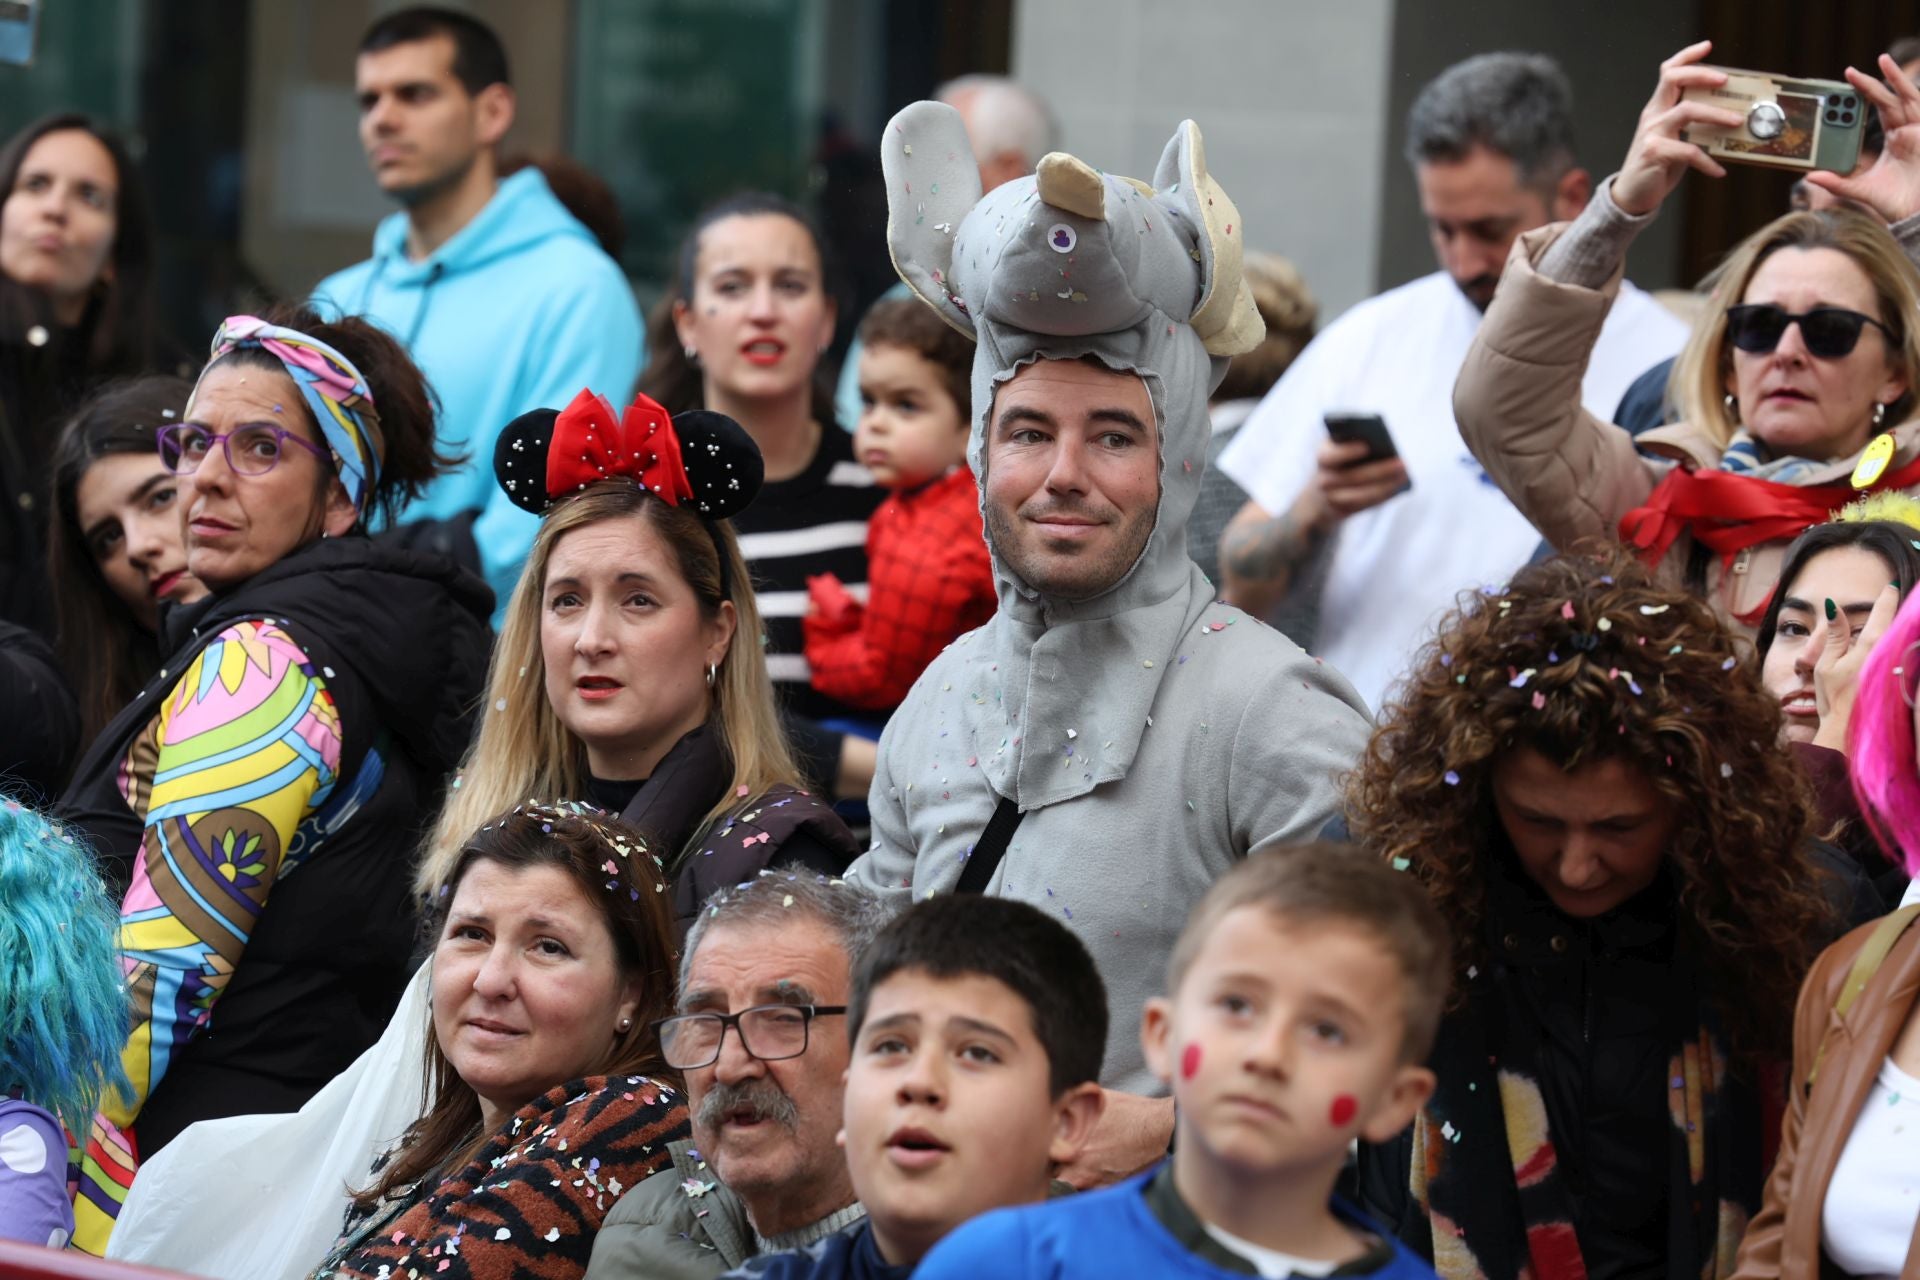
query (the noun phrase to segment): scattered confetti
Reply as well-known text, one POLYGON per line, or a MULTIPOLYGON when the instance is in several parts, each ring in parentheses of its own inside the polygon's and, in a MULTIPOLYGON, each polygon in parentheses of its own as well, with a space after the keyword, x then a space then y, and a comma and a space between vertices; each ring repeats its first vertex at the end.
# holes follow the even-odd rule
POLYGON ((1563 619, 1570 620, 1574 619, 1576 615, 1572 602, 1570 600, 1563 603, 1561 610, 1561 615, 1563 619))
POLYGON ((1396 857, 1392 859, 1393 869, 1397 871, 1405 871, 1409 869, 1411 864, 1409 859, 1405 857, 1396 857))
POLYGON ((1720 773, 1723 779, 1729 779, 1733 776, 1734 770, 1730 763, 1722 762, 1720 766, 1720 773))
POLYGON ((1456 786, 1460 785, 1460 776, 1456 771, 1449 769, 1443 774, 1443 781, 1450 786, 1456 786))

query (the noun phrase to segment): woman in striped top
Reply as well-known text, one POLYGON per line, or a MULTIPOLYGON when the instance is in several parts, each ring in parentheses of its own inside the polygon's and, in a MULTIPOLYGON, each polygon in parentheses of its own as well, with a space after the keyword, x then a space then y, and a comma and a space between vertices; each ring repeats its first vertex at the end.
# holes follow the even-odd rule
POLYGON ((831 393, 818 377, 820 358, 832 341, 837 311, 827 280, 825 245, 802 211, 777 196, 746 193, 711 206, 697 219, 680 251, 671 302, 672 340, 657 340, 640 389, 673 413, 699 406, 729 415, 745 427, 763 452, 767 480, 757 501, 734 521, 766 624, 768 668, 809 772, 842 795, 863 795, 873 762, 872 745, 839 732, 866 714, 811 689, 801 630, 809 575, 832 573, 864 600, 867 580, 866 523, 886 495, 853 456, 851 438, 833 423, 831 393))

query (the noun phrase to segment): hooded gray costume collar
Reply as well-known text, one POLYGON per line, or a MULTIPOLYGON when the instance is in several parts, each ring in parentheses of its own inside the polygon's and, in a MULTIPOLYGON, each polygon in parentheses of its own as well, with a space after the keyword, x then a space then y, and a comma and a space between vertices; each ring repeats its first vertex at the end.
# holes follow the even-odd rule
POLYGON ((1002 185, 982 198, 976 164, 959 114, 944 104, 920 101, 898 112, 887 128, 881 151, 889 202, 888 242, 896 269, 913 290, 976 343, 969 461, 976 475, 987 481, 986 429, 996 386, 1033 360, 1095 357, 1111 369, 1138 374, 1149 389, 1158 433, 1160 498, 1153 531, 1140 558, 1111 589, 1091 599, 1070 601, 1041 594, 1019 579, 989 536, 1000 608, 989 624, 960 642, 985 647, 966 667, 981 685, 961 701, 981 765, 995 790, 1027 809, 1072 798, 1127 774, 1162 678, 1187 627, 1214 592, 1187 555, 1186 526, 1200 488, 1209 433, 1207 401, 1230 357, 1255 347, 1265 330, 1241 271, 1242 235, 1237 210, 1207 172, 1199 130, 1183 121, 1161 157, 1153 185, 1101 173, 1061 152, 1043 158, 1035 175, 1002 185))

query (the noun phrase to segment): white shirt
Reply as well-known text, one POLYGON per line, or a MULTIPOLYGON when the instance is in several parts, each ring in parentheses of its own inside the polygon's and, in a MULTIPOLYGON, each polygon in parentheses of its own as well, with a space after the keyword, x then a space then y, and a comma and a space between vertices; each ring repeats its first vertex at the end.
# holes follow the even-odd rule
POLYGON ((1221 1245, 1250 1262, 1264 1280, 1286 1280, 1290 1277, 1324 1277, 1330 1275, 1339 1264, 1331 1261, 1305 1259, 1257 1245, 1229 1233, 1209 1223, 1202 1222, 1203 1229, 1221 1245))
POLYGON ((1873 1280, 1897 1280, 1906 1260, 1920 1213, 1920 1080, 1900 1070, 1889 1057, 1865 1101, 1827 1188, 1822 1217, 1822 1247, 1845 1274, 1873 1280))
MULTIPOLYGON (((1314 653, 1342 672, 1375 710, 1459 591, 1504 582, 1533 555, 1541 537, 1495 486, 1464 446, 1452 410, 1452 388, 1482 317, 1443 271, 1361 302, 1316 337, 1256 409, 1220 457, 1220 468, 1270 514, 1287 510, 1314 475, 1316 450, 1328 438, 1321 418, 1329 411, 1372 412, 1383 417, 1409 472, 1412 489, 1341 523, 1320 608, 1314 653)), ((1645 294, 1624 281, 1594 351, 1582 389, 1587 409, 1609 421, 1628 385, 1644 371, 1679 351, 1687 328, 1645 294)))

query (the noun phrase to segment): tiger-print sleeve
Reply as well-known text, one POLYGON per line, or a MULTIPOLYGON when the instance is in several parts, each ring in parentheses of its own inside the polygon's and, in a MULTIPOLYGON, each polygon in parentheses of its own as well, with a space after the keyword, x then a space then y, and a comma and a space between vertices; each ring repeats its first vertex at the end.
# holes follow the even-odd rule
POLYGON ((558 1088, 522 1108, 460 1173, 316 1275, 389 1280, 416 1270, 423 1280, 581 1280, 604 1217, 620 1195, 669 1163, 668 1142, 688 1135, 688 1114, 675 1089, 640 1076, 587 1078, 558 1088))

